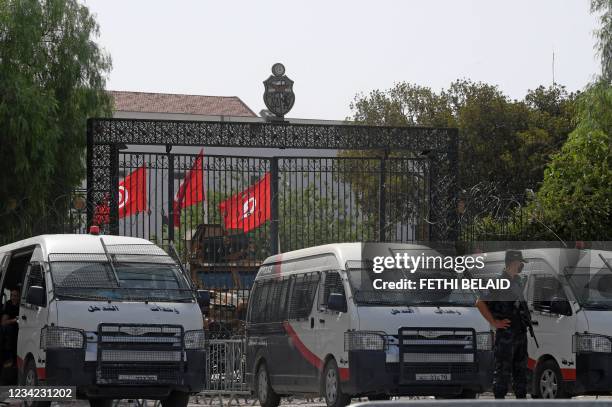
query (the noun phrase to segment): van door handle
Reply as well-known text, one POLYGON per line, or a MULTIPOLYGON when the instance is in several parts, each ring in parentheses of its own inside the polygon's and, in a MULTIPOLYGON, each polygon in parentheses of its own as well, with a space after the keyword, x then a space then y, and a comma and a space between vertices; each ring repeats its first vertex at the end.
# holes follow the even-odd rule
POLYGON ((23 320, 27 320, 27 317, 24 315, 22 315, 21 318, 23 320))
POLYGON ((531 322, 533 326, 538 326, 539 324, 540 323, 536 320, 532 320, 531 322))
POLYGON ((325 320, 323 319, 319 319, 319 323, 324 324, 325 322, 325 320))
POLYGON ((313 329, 314 327, 314 317, 311 317, 310 320, 310 328, 313 329))

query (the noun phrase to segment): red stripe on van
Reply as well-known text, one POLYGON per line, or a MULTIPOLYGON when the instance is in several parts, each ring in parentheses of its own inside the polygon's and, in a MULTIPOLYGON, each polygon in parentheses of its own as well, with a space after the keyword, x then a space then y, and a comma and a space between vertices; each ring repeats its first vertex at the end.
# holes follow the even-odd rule
MULTIPOLYGON (((575 381, 576 379, 576 369, 574 368, 561 368, 560 371, 564 381, 575 381)), ((537 361, 529 357, 528 362, 528 369, 533 370, 535 370, 536 364, 537 366, 537 361)))
POLYGON ((576 379, 576 369, 572 368, 562 368, 564 369, 559 369, 561 370, 561 374, 564 380, 569 381, 575 381, 576 379))
POLYGON ((323 368, 321 360, 313 353, 312 353, 300 339, 295 331, 286 320, 283 325, 294 345, 302 355, 308 362, 316 367, 320 370, 323 368))
MULTIPOLYGON (((305 359, 319 370, 321 370, 324 368, 322 360, 318 358, 315 354, 311 352, 301 340, 295 331, 286 320, 283 324, 285 329, 292 341, 294 345, 305 359)), ((339 375, 341 381, 349 381, 350 375, 349 368, 339 368, 339 375)))
POLYGON ((537 363, 537 361, 531 358, 528 358, 528 361, 527 366, 529 370, 535 370, 535 367, 537 363))

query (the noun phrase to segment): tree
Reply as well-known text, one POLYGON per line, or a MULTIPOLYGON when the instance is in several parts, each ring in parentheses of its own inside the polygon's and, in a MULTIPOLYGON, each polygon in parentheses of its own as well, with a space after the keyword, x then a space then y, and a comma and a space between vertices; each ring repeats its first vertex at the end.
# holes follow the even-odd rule
MULTIPOLYGON (((400 82, 386 91, 375 90, 366 95, 358 94, 351 105, 353 115, 350 119, 366 124, 375 125, 451 127, 458 127, 460 140, 459 163, 460 172, 459 176, 460 186, 465 192, 462 197, 465 211, 461 216, 464 222, 470 222, 473 216, 497 216, 499 209, 497 202, 513 202, 516 197, 522 197, 526 188, 536 189, 543 178, 544 169, 552 154, 556 153, 574 127, 573 119, 576 94, 568 93, 563 86, 541 87, 528 91, 524 99, 519 101, 509 99, 496 86, 465 80, 454 81, 447 89, 436 92, 427 87, 400 82), (492 197, 475 196, 485 192, 492 197)), ((355 172, 343 174, 344 180, 351 183, 363 199, 359 204, 375 218, 377 209, 376 200, 379 180, 375 173, 365 174, 355 172)), ((426 199, 426 195, 417 193, 423 185, 418 171, 413 174, 405 174, 400 178, 387 180, 387 186, 391 189, 403 189, 393 184, 407 180, 412 186, 407 190, 414 195, 403 196, 395 201, 391 197, 388 207, 400 207, 407 202, 411 202, 414 208, 424 207, 418 200, 426 199)), ((427 220, 427 213, 417 209, 414 213, 417 220, 427 220)), ((341 156, 364 156, 362 152, 344 151, 341 156)), ((391 152, 391 157, 406 156, 406 153, 391 152)))
POLYGON ((4 233, 22 225, 21 234, 31 233, 39 218, 53 218, 58 222, 65 214, 53 209, 53 203, 65 208, 71 190, 83 180, 85 174, 84 159, 86 143, 86 118, 93 116, 105 116, 111 114, 111 100, 105 91, 105 79, 111 67, 110 58, 94 41, 98 34, 98 25, 86 7, 73 0, 4 0, 0 4, 0 170, 6 176, 0 177, 0 228, 4 233))
POLYGON ((576 129, 572 132, 558 154, 554 155, 546 170, 543 184, 537 195, 537 200, 529 206, 531 211, 540 210, 546 224, 565 240, 612 240, 612 86, 607 82, 601 81, 590 86, 579 98, 576 129))
POLYGON ((612 0, 591 0, 591 12, 594 13, 599 14, 600 27, 594 31, 597 37, 596 50, 601 59, 601 70, 602 68, 601 78, 608 83, 612 82, 612 0))
POLYGON ((532 187, 542 180, 544 167, 551 154, 557 151, 573 127, 571 121, 575 94, 569 94, 563 86, 542 87, 529 91, 523 101, 512 101, 495 86, 464 80, 459 80, 437 93, 427 87, 400 82, 387 91, 374 90, 368 95, 358 94, 351 105, 353 115, 350 119, 361 123, 373 125, 449 127, 459 127, 460 143, 460 178, 462 187, 469 187, 485 179, 496 183, 510 194, 522 193, 527 184, 532 187))

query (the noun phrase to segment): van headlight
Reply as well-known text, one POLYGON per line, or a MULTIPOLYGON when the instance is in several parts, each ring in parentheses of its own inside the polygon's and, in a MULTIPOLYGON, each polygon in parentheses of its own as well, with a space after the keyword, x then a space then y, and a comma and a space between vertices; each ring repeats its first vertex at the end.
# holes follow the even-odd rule
POLYGON ((492 332, 488 331, 489 332, 480 332, 476 333, 476 346, 477 350, 488 351, 492 350, 493 346, 493 336, 492 332))
POLYGON ((45 350, 52 349, 83 349, 86 343, 84 331, 79 329, 51 326, 47 326, 41 329, 40 345, 41 349, 45 350))
POLYGON ((387 349, 386 348, 385 334, 379 332, 365 331, 347 331, 344 336, 344 345, 345 351, 364 350, 376 350, 378 351, 387 349))
POLYGON ((590 334, 575 334, 573 337, 573 349, 574 353, 590 353, 595 352, 604 353, 608 353, 612 352, 612 342, 610 338, 602 335, 590 334))
POLYGON ((191 331, 186 331, 184 337, 185 349, 205 349, 206 345, 205 340, 205 334, 204 330, 193 330, 191 331))

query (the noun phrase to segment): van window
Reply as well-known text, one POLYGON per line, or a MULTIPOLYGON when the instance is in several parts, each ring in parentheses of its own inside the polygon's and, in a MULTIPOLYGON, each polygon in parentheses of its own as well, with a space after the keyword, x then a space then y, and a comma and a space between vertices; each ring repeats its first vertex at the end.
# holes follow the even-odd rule
POLYGON ((280 322, 286 319, 286 305, 290 282, 288 278, 282 279, 271 279, 257 282, 254 286, 251 300, 249 321, 253 323, 265 323, 280 322))
POLYGON ((30 271, 28 277, 27 286, 28 288, 32 286, 39 286, 44 287, 44 279, 42 270, 42 266, 39 264, 33 264, 30 269, 30 271))
MULTIPOLYGON (((612 271, 605 265, 595 265, 584 267, 567 267, 564 271, 565 275, 574 295, 582 307, 589 310, 596 310, 607 311, 612 310, 612 271)), ((607 259, 608 264, 612 263, 612 259, 607 259)))
POLYGON ((265 321, 264 316, 267 298, 267 294, 269 286, 266 281, 260 281, 255 283, 253 287, 253 291, 250 296, 251 297, 249 309, 250 309, 250 316, 249 318, 250 322, 257 323, 265 321))
POLYGON ((288 318, 289 320, 304 319, 308 317, 312 309, 314 299, 318 285, 320 276, 319 273, 310 273, 306 274, 293 276, 294 281, 289 304, 289 313, 288 318))
POLYGON ((338 293, 344 295, 345 293, 340 273, 336 272, 327 272, 324 277, 325 279, 324 283, 321 286, 321 294, 319 297, 319 305, 326 308, 330 294, 334 293, 338 293))
MULTIPOLYGON (((63 300, 102 300, 125 301, 192 301, 193 295, 177 266, 168 259, 165 263, 123 262, 116 262, 112 268, 108 262, 100 261, 87 261, 87 256, 105 258, 98 255, 79 255, 83 259, 65 260, 59 255, 50 255, 50 272, 56 296, 63 300)), ((152 257, 152 261, 159 260, 152 257)))
POLYGON ((31 286, 39 286, 44 288, 46 293, 46 287, 44 279, 42 265, 35 263, 30 266, 30 269, 28 274, 26 286, 26 290, 22 293, 24 302, 27 297, 28 292, 31 286))
POLYGON ((551 274, 540 274, 534 276, 533 282, 534 286, 533 302, 533 306, 535 310, 543 312, 550 312, 551 302, 553 298, 566 299, 565 293, 562 285, 559 279, 555 276, 551 274))

